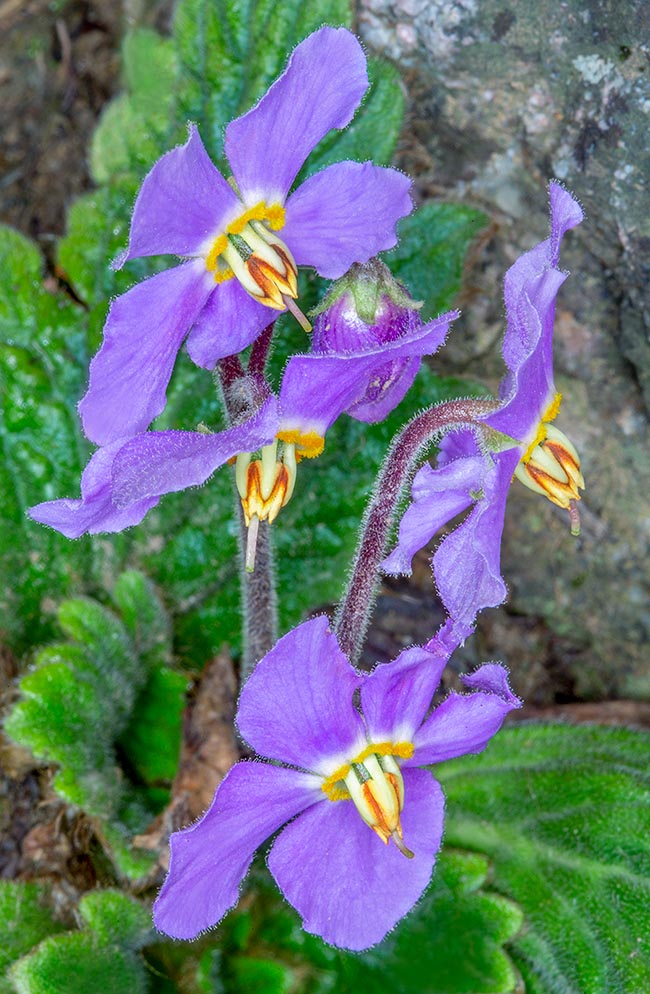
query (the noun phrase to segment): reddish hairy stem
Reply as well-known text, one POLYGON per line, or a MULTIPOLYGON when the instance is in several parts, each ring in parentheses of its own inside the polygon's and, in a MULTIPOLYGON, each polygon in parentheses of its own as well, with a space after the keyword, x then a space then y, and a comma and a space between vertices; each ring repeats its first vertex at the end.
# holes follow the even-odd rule
POLYGON ((470 399, 449 401, 435 406, 415 416, 395 438, 378 475, 375 487, 364 516, 360 538, 348 584, 335 616, 334 628, 343 651, 354 664, 358 660, 365 637, 375 599, 380 564, 385 557, 387 544, 401 492, 411 477, 415 462, 421 451, 446 429, 471 427, 479 423, 499 405, 493 400, 470 399))

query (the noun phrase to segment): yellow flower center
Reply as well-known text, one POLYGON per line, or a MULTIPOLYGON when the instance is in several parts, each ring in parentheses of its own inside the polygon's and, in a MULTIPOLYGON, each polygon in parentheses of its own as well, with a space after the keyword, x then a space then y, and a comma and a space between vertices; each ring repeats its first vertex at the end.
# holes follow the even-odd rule
POLYGON ((552 401, 543 415, 534 438, 521 458, 521 462, 525 464, 529 462, 533 452, 537 446, 541 444, 546 438, 548 433, 547 426, 550 422, 554 421, 558 414, 561 406, 562 396, 559 392, 556 392, 552 401))
POLYGON ((414 745, 409 742, 401 742, 395 743, 388 742, 370 744, 357 756, 349 762, 340 767, 324 780, 321 788, 330 801, 349 799, 350 795, 349 790, 343 785, 353 766, 363 764, 364 760, 373 755, 382 756, 395 756, 405 759, 410 758, 414 751, 414 745))

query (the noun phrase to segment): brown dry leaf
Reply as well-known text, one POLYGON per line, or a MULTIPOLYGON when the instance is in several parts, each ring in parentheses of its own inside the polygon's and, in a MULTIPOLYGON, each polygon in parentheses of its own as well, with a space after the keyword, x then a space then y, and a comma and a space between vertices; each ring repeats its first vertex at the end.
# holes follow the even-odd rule
POLYGON ((209 807, 217 787, 228 771, 241 756, 234 728, 234 717, 236 709, 237 680, 229 653, 223 652, 206 665, 184 717, 183 740, 179 770, 172 786, 171 802, 152 824, 147 832, 133 839, 136 846, 159 852, 159 863, 166 869, 169 857, 166 843, 170 833, 196 820, 209 807))

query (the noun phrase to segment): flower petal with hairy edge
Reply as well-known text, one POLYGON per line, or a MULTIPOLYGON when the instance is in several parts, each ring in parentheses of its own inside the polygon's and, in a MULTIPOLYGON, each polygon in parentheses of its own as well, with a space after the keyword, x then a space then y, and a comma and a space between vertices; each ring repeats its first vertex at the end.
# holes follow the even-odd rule
POLYGON ((166 391, 177 355, 183 340, 214 288, 214 283, 201 262, 192 262, 170 269, 142 282, 112 302, 105 325, 103 344, 91 363, 89 388, 78 406, 85 433, 92 441, 102 445, 144 431, 165 406, 166 391))
POLYGON ((285 762, 327 776, 362 750, 366 743, 362 720, 353 705, 353 695, 363 679, 352 667, 340 649, 326 617, 322 616, 305 622, 283 637, 258 664, 242 689, 236 721, 242 736, 260 755, 285 762))
POLYGON ((383 571, 391 575, 410 574, 413 556, 432 539, 438 530, 473 503, 472 491, 479 490, 487 468, 485 456, 477 456, 456 460, 435 470, 428 464, 423 465, 414 478, 412 490, 413 502, 406 510, 400 522, 398 544, 391 554, 381 564, 383 571))
POLYGON ((280 313, 256 301, 242 286, 237 279, 230 279, 216 287, 197 319, 187 339, 186 346, 189 356, 197 366, 211 370, 219 359, 238 353, 248 346, 280 313))
POLYGON ((137 436, 122 447, 115 459, 113 470, 113 500, 118 507, 128 507, 145 498, 181 490, 204 483, 216 469, 241 452, 252 452, 273 441, 278 427, 277 402, 275 397, 269 397, 260 410, 244 422, 216 434, 180 431, 153 431, 137 436))
POLYGON ((323 278, 336 279, 343 275, 353 263, 365 263, 373 256, 397 244, 395 228, 398 220, 410 213, 414 207, 409 194, 411 179, 393 169, 377 166, 369 162, 361 163, 347 161, 329 166, 306 180, 288 200, 286 206, 286 223, 281 236, 289 247, 297 264, 314 267, 323 278))
POLYGON ((168 876, 154 905, 154 922, 159 929, 175 938, 192 939, 202 931, 216 924, 238 900, 240 884, 247 872, 256 849, 283 824, 313 804, 317 804, 323 796, 317 780, 297 771, 254 762, 241 762, 234 766, 219 786, 209 810, 196 824, 171 836, 171 858, 168 876))
POLYGON ((302 916, 304 930, 321 936, 327 943, 358 951, 376 944, 414 905, 428 885, 442 837, 444 800, 441 788, 427 770, 404 770, 405 804, 401 819, 405 843, 415 854, 413 859, 406 859, 393 844, 385 845, 363 821, 349 801, 327 802, 309 809, 284 829, 275 842, 268 857, 268 866, 283 894, 302 916))
POLYGON ((144 256, 170 254, 181 256, 191 256, 201 254, 210 238, 216 238, 231 218, 241 210, 241 201, 208 156, 195 125, 189 124, 187 143, 169 151, 160 158, 146 176, 136 200, 131 225, 129 246, 115 261, 114 268, 119 268, 130 259, 144 256))
POLYGON ((69 538, 77 538, 85 533, 118 532, 141 521, 149 509, 159 503, 156 497, 138 501, 126 509, 118 509, 111 500, 111 473, 114 460, 125 440, 119 440, 110 445, 100 449, 93 454, 81 477, 81 499, 61 499, 41 503, 29 509, 28 514, 33 520, 50 526, 69 538))
POLYGON ((439 595, 450 617, 469 625, 473 624, 478 611, 501 604, 508 592, 500 573, 500 547, 507 496, 512 476, 520 455, 518 449, 496 454, 494 466, 485 473, 482 483, 484 495, 476 504, 473 510, 457 528, 443 539, 433 558, 433 571, 439 595))
POLYGON ((295 48, 285 70, 253 109, 229 124, 226 130, 225 150, 242 197, 249 207, 261 200, 283 203, 292 183, 309 153, 332 128, 342 129, 349 123, 368 86, 365 57, 358 40, 347 29, 325 27, 311 34, 295 48))
POLYGON ((389 360, 419 356, 435 352, 445 340, 451 321, 457 316, 457 312, 450 312, 414 330, 402 338, 355 353, 316 353, 292 356, 287 364, 280 391, 281 430, 313 431, 322 436, 341 413, 364 396, 375 371, 383 368, 389 360))
POLYGON ((507 703, 511 704, 514 709, 520 707, 522 702, 512 691, 508 682, 508 673, 502 665, 497 663, 486 663, 471 673, 461 675, 461 680, 467 687, 499 696, 507 703))
POLYGON ((383 741, 410 742, 427 713, 450 654, 440 649, 436 652, 419 647, 405 649, 393 662, 380 664, 370 673, 361 688, 361 704, 370 742, 378 743, 383 741))
POLYGON ((515 708, 521 707, 521 702, 508 687, 506 671, 497 664, 489 664, 490 671, 482 677, 480 668, 465 681, 470 686, 481 688, 480 692, 462 696, 453 692, 438 706, 415 734, 415 751, 413 756, 404 763, 405 767, 416 766, 441 762, 458 756, 482 751, 490 740, 499 730, 507 714, 515 708), (504 670, 501 679, 497 679, 496 669, 504 670), (487 692, 481 692, 485 686, 487 692))

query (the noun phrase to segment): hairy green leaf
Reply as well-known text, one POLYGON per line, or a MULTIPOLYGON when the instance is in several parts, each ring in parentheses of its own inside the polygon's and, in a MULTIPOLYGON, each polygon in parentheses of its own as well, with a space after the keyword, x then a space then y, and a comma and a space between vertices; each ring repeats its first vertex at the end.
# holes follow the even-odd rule
POLYGON ((168 627, 163 608, 149 584, 140 574, 127 573, 117 583, 116 598, 124 613, 124 622, 105 607, 87 598, 64 602, 59 609, 59 623, 71 641, 45 647, 36 657, 34 667, 20 682, 22 697, 7 718, 5 731, 16 741, 31 750, 37 758, 60 765, 52 785, 63 798, 108 823, 102 833, 122 872, 130 876, 142 875, 148 864, 148 856, 130 852, 129 835, 145 827, 152 816, 151 797, 146 788, 173 778, 180 748, 181 718, 186 681, 158 661, 169 654, 168 627), (134 782, 129 784, 118 764, 115 748, 134 782), (154 745, 159 748, 159 755, 150 754, 154 745))
POLYGON ((0 981, 4 976, 7 968, 46 937, 62 930, 63 926, 55 920, 51 911, 47 906, 45 888, 38 884, 29 882, 2 880, 0 884, 0 933, 2 940, 0 947, 0 981))
POLYGON ((424 319, 430 319, 452 306, 455 297, 460 290, 464 260, 469 246, 487 223, 487 217, 476 209, 457 204, 426 203, 413 214, 401 221, 398 229, 400 237, 400 244, 386 256, 386 262, 406 285, 414 298, 425 302, 421 314, 424 319))
POLYGON ((613 728, 527 725, 503 730, 481 756, 467 756, 435 768, 447 794, 447 843, 487 852, 493 863, 493 888, 519 902, 525 917, 525 927, 512 946, 512 954, 524 978, 527 994, 563 994, 641 992, 650 987, 650 735, 613 728))
POLYGON ((149 911, 126 895, 111 891, 97 892, 86 895, 80 902, 79 913, 86 926, 83 930, 50 937, 41 942, 34 950, 14 964, 8 975, 17 994, 107 994, 144 994, 148 989, 148 978, 144 963, 137 952, 151 936, 152 930, 149 911))

